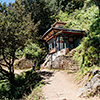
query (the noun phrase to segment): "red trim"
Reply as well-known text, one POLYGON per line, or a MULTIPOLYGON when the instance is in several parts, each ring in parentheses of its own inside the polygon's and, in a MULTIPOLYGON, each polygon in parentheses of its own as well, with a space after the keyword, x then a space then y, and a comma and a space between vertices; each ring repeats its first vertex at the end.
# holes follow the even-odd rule
POLYGON ((50 40, 54 37, 56 36, 54 35, 52 36, 48 39, 47 38, 46 42, 50 40))
POLYGON ((62 33, 67 34, 79 35, 85 35, 82 33, 80 33, 68 32, 63 31, 62 33))
MULTIPOLYGON (((76 35, 80 35, 84 36, 86 34, 80 33, 76 33, 72 32, 62 31, 61 35, 62 33, 65 34, 71 34, 76 35)), ((54 37, 56 37, 60 35, 61 34, 56 34, 58 35, 54 35, 50 37, 50 38, 46 40, 46 42, 50 40, 54 37)))

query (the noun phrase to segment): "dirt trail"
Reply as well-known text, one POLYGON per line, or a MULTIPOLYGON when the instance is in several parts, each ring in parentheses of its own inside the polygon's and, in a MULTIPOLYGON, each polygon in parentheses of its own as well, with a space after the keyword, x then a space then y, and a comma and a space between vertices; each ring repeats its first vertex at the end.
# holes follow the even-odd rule
POLYGON ((71 74, 67 74, 67 72, 65 71, 52 71, 44 70, 46 71, 41 71, 43 72, 42 75, 45 79, 45 83, 46 83, 42 88, 43 96, 47 99, 45 100, 100 100, 100 98, 98 99, 96 97, 90 98, 81 98, 77 97, 78 88, 77 84, 74 83, 73 75, 71 74))

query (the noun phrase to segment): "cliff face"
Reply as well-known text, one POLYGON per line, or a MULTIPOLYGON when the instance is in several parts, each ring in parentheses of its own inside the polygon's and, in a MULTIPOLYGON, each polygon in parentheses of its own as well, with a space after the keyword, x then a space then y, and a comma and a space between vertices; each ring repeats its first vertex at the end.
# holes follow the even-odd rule
POLYGON ((61 69, 66 70, 66 69, 70 71, 77 71, 79 69, 79 65, 78 62, 77 62, 74 60, 73 59, 74 54, 76 51, 74 48, 73 50, 69 52, 68 53, 68 50, 66 54, 65 50, 60 51, 60 53, 55 53, 53 57, 52 55, 51 58, 49 55, 48 59, 49 57, 48 62, 46 58, 46 60, 47 62, 43 62, 45 63, 41 65, 42 68, 53 69, 61 69))

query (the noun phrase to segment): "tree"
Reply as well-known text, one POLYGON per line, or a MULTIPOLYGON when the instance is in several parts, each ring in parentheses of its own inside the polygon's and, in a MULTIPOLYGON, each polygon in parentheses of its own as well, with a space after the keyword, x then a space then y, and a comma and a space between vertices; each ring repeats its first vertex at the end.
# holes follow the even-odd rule
POLYGON ((96 2, 97 5, 99 10, 99 16, 100 14, 100 0, 91 0, 92 3, 93 1, 96 2))
POLYGON ((40 22, 40 23, 38 27, 38 32, 37 33, 38 39, 40 39, 40 35, 43 35, 45 31, 49 28, 50 28, 50 25, 56 20, 50 17, 54 14, 53 12, 55 11, 50 11, 50 8, 46 5, 49 5, 44 1, 46 0, 21 0, 22 4, 26 6, 25 7, 27 13, 31 13, 31 19, 33 20, 34 18, 34 22, 37 23, 39 20, 40 22))
POLYGON ((35 37, 37 28, 36 29, 37 25, 38 24, 34 24, 34 23, 31 19, 31 13, 27 14, 25 10, 24 5, 22 5, 20 1, 16 1, 15 4, 9 4, 9 6, 3 5, 0 6, 0 72, 4 74, 5 72, 6 74, 4 75, 7 75, 11 84, 15 83, 14 82, 14 68, 15 54, 17 49, 20 48, 24 48, 29 41, 30 41, 31 36, 32 34, 34 38, 35 37), (3 66, 4 66, 9 70, 7 71, 5 70, 3 66), (5 10, 4 8, 5 6, 5 10))
MULTIPOLYGON (((84 0, 85 1, 84 2, 87 6, 91 3, 95 3, 98 7, 99 11, 99 17, 100 15, 100 0, 84 0)), ((77 0, 81 2, 82 1, 84 1, 82 0, 77 0)))
POLYGON ((33 43, 31 43, 26 46, 28 47, 25 47, 24 52, 26 58, 28 59, 32 59, 34 63, 35 61, 36 63, 36 68, 39 69, 40 67, 41 61, 43 64, 42 60, 43 61, 45 55, 46 55, 45 51, 43 47, 41 49, 39 45, 40 44, 33 43))
POLYGON ((71 13, 76 9, 82 8, 84 4, 84 0, 80 1, 76 0, 45 0, 48 5, 47 6, 49 7, 52 12, 54 12, 54 13, 56 16, 59 12, 61 10, 68 13, 68 14, 71 13))

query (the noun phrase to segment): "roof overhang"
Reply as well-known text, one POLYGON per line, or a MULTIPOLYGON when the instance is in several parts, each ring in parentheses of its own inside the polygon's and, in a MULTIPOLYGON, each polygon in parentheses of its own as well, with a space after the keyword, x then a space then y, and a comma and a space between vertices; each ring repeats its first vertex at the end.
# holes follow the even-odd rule
POLYGON ((86 32, 83 30, 70 29, 60 28, 51 27, 49 30, 47 30, 41 38, 42 39, 50 33, 48 32, 51 32, 53 30, 58 30, 63 32, 64 33, 72 34, 79 35, 86 35, 84 33, 86 32))

